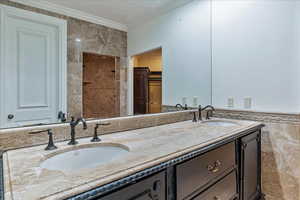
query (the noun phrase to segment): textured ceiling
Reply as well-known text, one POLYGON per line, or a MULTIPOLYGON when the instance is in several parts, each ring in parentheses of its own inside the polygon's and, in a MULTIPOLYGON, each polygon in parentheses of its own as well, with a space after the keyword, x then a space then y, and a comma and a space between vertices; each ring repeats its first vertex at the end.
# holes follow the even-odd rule
POLYGON ((112 20, 129 26, 137 25, 149 20, 155 17, 163 14, 175 8, 183 5, 194 0, 42 0, 44 1, 52 3, 74 9, 94 15, 112 20))

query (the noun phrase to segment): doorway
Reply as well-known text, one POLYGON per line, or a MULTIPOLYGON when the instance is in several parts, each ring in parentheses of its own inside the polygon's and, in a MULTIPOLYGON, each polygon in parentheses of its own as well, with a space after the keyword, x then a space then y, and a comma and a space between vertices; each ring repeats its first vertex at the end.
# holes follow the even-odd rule
POLYGON ((90 53, 83 53, 83 116, 86 118, 107 118, 120 116, 120 77, 119 68, 118 63, 120 63, 118 57, 109 56, 90 53))
POLYGON ((66 61, 67 25, 66 21, 45 15, 41 18, 39 14, 15 8, 0 5, 0 10, 3 10, 2 21, 0 28, 3 32, 0 39, 0 48, 3 50, 0 56, 0 128, 6 128, 39 124, 55 123, 59 122, 58 116, 59 112, 66 112, 66 87, 67 83, 66 76, 67 63, 66 61))
POLYGON ((162 50, 163 49, 159 48, 154 50, 143 53, 132 57, 133 61, 134 71, 134 114, 141 114, 160 113, 162 110, 162 54, 162 50))

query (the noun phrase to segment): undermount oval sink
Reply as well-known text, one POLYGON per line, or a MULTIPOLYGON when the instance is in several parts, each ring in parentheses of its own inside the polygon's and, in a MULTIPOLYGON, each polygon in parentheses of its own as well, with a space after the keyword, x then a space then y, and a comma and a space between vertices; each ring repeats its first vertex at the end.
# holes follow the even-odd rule
POLYGON ((233 122, 225 121, 218 120, 215 120, 211 121, 205 121, 201 123, 211 126, 220 127, 228 127, 237 126, 238 124, 233 122))
POLYGON ((41 168, 50 170, 63 171, 63 172, 74 171, 82 169, 94 168, 100 165, 106 164, 115 160, 120 159, 124 156, 129 152, 129 148, 125 146, 117 144, 108 144, 110 145, 89 146, 81 147, 79 146, 74 149, 51 156, 47 159, 42 162, 40 166, 41 168))

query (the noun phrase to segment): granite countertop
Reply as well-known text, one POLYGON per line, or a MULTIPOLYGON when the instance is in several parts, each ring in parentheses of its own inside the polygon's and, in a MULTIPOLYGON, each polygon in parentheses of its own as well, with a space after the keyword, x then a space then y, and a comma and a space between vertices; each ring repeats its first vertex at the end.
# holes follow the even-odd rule
POLYGON ((66 142, 57 143, 58 150, 52 151, 44 151, 45 145, 9 151, 5 152, 3 156, 5 200, 35 200, 39 199, 52 200, 58 200, 67 198, 128 176, 137 172, 183 155, 206 146, 223 140, 238 134, 248 129, 260 126, 262 124, 255 122, 231 120, 225 120, 237 123, 237 126, 223 127, 210 126, 204 123, 194 123, 190 121, 179 122, 171 124, 116 133, 101 136, 102 141, 98 145, 104 145, 111 144, 125 146, 129 149, 128 153, 119 159, 114 160, 106 164, 100 165, 92 169, 83 169, 71 172, 56 171, 44 169, 40 167, 41 162, 55 154, 68 151, 83 146, 95 145, 90 142, 91 137, 78 140, 79 144, 75 147, 67 145, 66 142))

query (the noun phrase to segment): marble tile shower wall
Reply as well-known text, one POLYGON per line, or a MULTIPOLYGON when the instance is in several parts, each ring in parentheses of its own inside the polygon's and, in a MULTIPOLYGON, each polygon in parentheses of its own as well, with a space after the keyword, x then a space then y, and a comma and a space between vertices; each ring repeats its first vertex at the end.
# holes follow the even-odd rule
POLYGON ((122 31, 91 23, 62 15, 36 8, 34 8, 17 3, 11 2, 8 0, 1 0, 0 4, 2 4, 51 16, 67 20, 68 24, 68 111, 71 115, 80 116, 82 112, 82 77, 83 73, 82 69, 83 65, 82 60, 82 52, 96 53, 97 54, 115 56, 120 58, 120 63, 116 66, 120 67, 120 74, 121 76, 117 83, 120 85, 120 112, 122 117, 127 113, 126 109, 127 71, 127 33, 122 31), (76 38, 80 38, 81 42, 76 42, 76 38))
POLYGON ((299 170, 300 162, 300 115, 292 114, 284 114, 264 113, 240 111, 222 110, 218 110, 215 114, 216 117, 220 117, 232 119, 249 120, 262 122, 267 126, 263 129, 262 140, 262 175, 263 191, 266 195, 266 200, 300 200, 300 168, 299 170))

